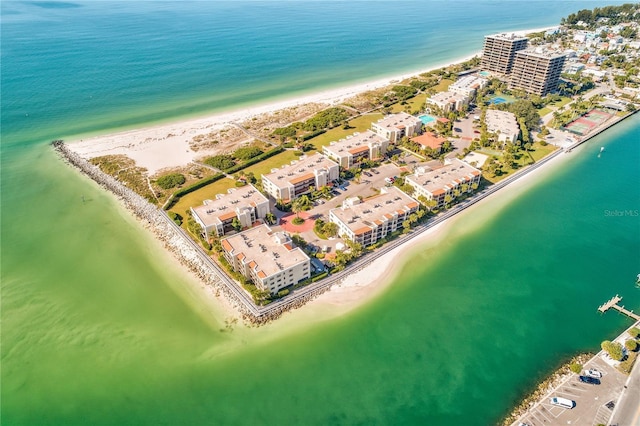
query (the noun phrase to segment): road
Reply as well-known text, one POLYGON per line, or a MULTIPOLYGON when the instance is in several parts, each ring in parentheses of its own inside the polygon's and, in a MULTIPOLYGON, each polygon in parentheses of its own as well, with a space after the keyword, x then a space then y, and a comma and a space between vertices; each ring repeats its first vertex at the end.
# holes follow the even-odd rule
POLYGON ((638 365, 640 361, 637 360, 627 382, 625 383, 625 387, 614 411, 609 424, 616 426, 631 425, 640 425, 640 368, 638 365))

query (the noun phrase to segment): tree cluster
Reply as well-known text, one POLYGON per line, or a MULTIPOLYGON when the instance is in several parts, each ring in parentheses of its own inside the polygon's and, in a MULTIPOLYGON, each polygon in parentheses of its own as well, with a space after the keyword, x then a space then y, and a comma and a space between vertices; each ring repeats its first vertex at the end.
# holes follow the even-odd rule
POLYGON ((582 21, 586 24, 588 28, 592 29, 596 27, 600 18, 606 18, 607 25, 616 25, 623 22, 634 21, 640 20, 640 5, 629 3, 617 6, 607 6, 600 8, 595 8, 592 10, 584 9, 569 15, 565 18, 561 18, 561 24, 571 27, 577 27, 578 22, 582 21))

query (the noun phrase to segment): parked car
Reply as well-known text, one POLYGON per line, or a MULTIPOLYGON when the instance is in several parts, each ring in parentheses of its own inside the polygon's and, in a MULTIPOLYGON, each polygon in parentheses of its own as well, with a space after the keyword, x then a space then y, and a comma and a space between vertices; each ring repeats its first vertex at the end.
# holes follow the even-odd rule
POLYGON ((588 384, 599 385, 600 383, 600 379, 592 377, 580 375, 579 378, 580 382, 586 383, 588 384))
POLYGON ((372 168, 372 172, 377 175, 378 174, 380 173, 376 170, 374 168, 373 170, 372 168))
POLYGON ((550 399, 550 403, 553 405, 571 409, 575 407, 576 404, 575 401, 560 397, 554 397, 550 399))
POLYGON ((363 173, 368 177, 372 177, 372 174, 366 171, 363 173))
POLYGON ((588 377, 596 378, 600 378, 602 377, 602 373, 596 370, 592 369, 589 369, 585 371, 584 375, 588 377))

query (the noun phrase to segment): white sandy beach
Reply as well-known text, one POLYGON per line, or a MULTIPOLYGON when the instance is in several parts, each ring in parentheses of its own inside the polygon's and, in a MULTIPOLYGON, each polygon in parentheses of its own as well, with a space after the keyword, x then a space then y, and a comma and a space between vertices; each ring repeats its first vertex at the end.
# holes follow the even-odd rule
MULTIPOLYGON (((78 140, 70 141, 69 148, 88 159, 100 156, 120 154, 134 159, 137 165, 147 169, 150 176, 162 169, 186 165, 198 158, 230 149, 228 145, 222 144, 221 148, 211 151, 193 151, 189 145, 189 141, 199 135, 203 135, 228 126, 250 120, 255 116, 296 106, 313 103, 336 105, 351 97, 367 91, 374 90, 425 72, 440 68, 446 64, 415 72, 381 79, 375 81, 357 84, 345 87, 327 90, 313 94, 233 111, 144 128, 115 133, 78 140)), ((472 58, 479 53, 456 60, 455 64, 472 58)))

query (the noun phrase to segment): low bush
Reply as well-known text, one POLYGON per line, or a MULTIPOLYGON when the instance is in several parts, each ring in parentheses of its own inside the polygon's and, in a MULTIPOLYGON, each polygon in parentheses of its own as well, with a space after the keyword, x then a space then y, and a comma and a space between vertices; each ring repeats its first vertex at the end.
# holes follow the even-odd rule
POLYGON ((159 177, 155 183, 163 189, 170 189, 183 184, 187 181, 184 175, 177 173, 169 174, 159 177))

